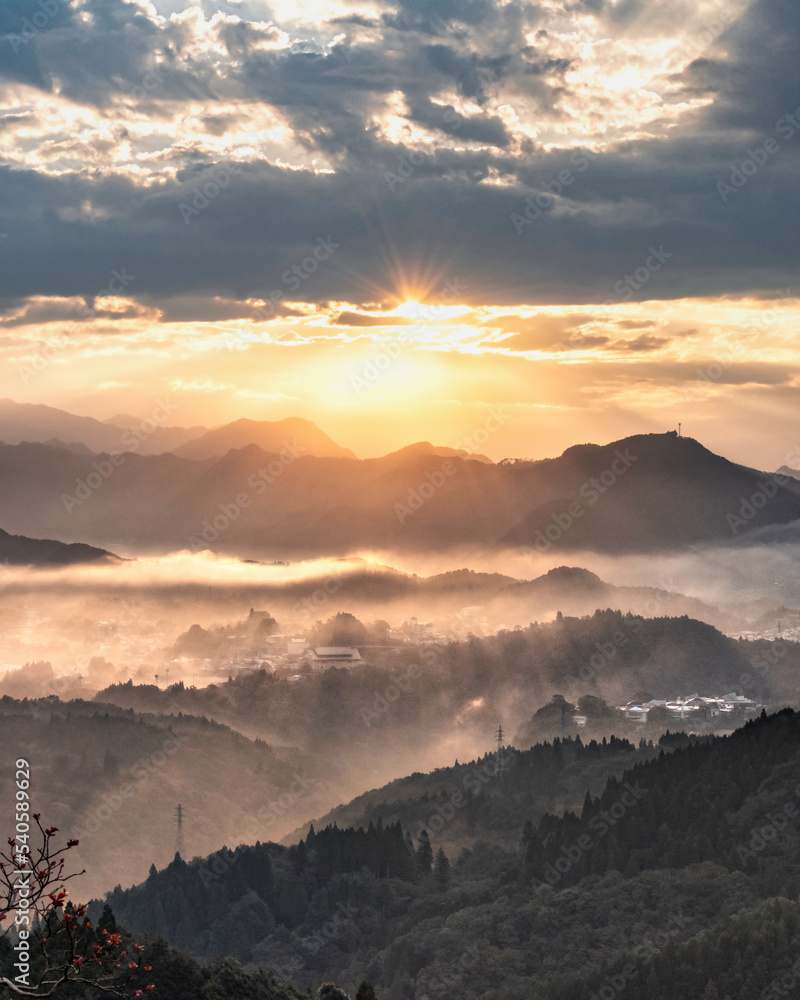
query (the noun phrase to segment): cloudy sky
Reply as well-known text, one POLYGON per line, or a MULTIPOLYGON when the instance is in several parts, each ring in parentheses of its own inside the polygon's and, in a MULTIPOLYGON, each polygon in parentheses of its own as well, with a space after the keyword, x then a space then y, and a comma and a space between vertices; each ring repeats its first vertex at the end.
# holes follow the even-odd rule
POLYGON ((491 456, 545 457, 572 444, 676 427, 737 460, 773 469, 800 446, 798 173, 800 166, 800 7, 795 0, 221 0, 4 0, 0 9, 0 395, 104 418, 120 412, 146 417, 159 397, 170 396, 178 425, 305 415, 364 458, 422 439, 463 446, 494 410, 504 417, 482 449, 491 456))

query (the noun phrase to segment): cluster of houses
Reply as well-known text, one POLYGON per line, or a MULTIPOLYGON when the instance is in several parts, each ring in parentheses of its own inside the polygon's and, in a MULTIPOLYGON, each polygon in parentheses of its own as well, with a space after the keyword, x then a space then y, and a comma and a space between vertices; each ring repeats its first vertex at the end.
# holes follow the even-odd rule
POLYGON ((673 700, 662 700, 654 699, 647 702, 630 702, 626 705, 618 707, 626 719, 644 724, 648 721, 649 713, 655 708, 660 708, 665 710, 669 718, 680 721, 696 719, 710 721, 738 715, 745 715, 760 711, 763 706, 749 698, 731 692, 718 697, 703 697, 696 693, 684 698, 677 698, 673 700))

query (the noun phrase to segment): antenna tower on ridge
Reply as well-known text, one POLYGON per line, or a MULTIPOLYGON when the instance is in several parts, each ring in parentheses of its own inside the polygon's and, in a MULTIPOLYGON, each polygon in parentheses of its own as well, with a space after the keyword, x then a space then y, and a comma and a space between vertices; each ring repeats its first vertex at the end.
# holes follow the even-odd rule
POLYGON ((182 805, 178 804, 176 812, 177 821, 176 845, 175 852, 183 858, 185 859, 186 850, 183 829, 183 812, 182 805))

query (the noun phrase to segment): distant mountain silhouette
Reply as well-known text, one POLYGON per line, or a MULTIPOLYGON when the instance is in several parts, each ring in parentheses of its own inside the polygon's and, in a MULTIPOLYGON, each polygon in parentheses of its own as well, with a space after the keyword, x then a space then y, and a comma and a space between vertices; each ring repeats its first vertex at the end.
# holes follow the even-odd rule
POLYGON ((155 413, 155 423, 149 412, 137 417, 119 417, 105 422, 89 417, 77 416, 56 408, 40 404, 21 404, 8 399, 0 399, 0 440, 10 445, 24 442, 45 443, 55 439, 67 446, 80 443, 94 453, 132 450, 134 443, 139 454, 159 454, 177 447, 203 432, 205 428, 185 428, 166 426, 170 421, 167 409, 155 413), (131 436, 131 428, 137 428, 140 433, 131 436))
POLYGON ((252 444, 217 457, 193 460, 173 454, 150 456, 129 452, 113 470, 103 456, 84 456, 38 444, 0 445, 0 507, 8 529, 32 536, 49 535, 119 548, 171 550, 208 548, 246 558, 268 559, 377 550, 440 551, 467 546, 520 549, 534 554, 591 551, 611 553, 677 550, 693 544, 745 540, 755 529, 778 528, 800 520, 800 483, 777 484, 769 475, 729 462, 691 439, 652 434, 627 438, 606 446, 584 445, 568 449, 559 459, 496 465, 433 454, 392 455, 368 460, 295 454, 287 446, 281 456, 252 444))
POLYGON ((455 449, 444 446, 435 446, 428 441, 411 444, 387 455, 383 458, 394 458, 403 459, 426 455, 433 455, 445 457, 457 457, 462 459, 482 462, 488 464, 494 464, 491 459, 482 454, 469 452, 464 449, 455 449))
POLYGON ((765 525, 787 524, 800 518, 800 484, 776 485, 771 475, 741 466, 709 451, 696 440, 671 433, 633 436, 606 446, 580 445, 567 449, 560 458, 534 463, 528 469, 547 485, 529 511, 502 539, 508 545, 531 545, 541 551, 595 549, 599 538, 605 551, 651 551, 702 542, 732 540, 765 525))
POLYGON ((733 631, 741 619, 734 620, 730 614, 697 599, 674 591, 651 587, 618 586, 607 583, 595 574, 583 568, 561 566, 531 581, 515 582, 500 589, 488 604, 488 611, 501 613, 518 621, 524 608, 529 608, 532 615, 541 618, 558 611, 573 615, 592 613, 596 608, 609 607, 650 617, 675 617, 686 615, 726 631, 733 631))
POLYGON ((194 440, 174 449, 174 453, 180 457, 198 460, 223 456, 232 449, 240 449, 253 444, 267 452, 278 454, 288 449, 293 456, 308 455, 319 457, 333 457, 356 458, 353 452, 336 444, 331 438, 310 421, 302 418, 289 418, 279 421, 259 421, 243 418, 209 431, 194 440))
POLYGON ((33 566, 46 566, 69 565, 101 561, 117 561, 118 557, 105 550, 82 543, 67 544, 49 539, 33 539, 18 535, 12 535, 0 528, 0 563, 16 566, 28 565, 33 566))

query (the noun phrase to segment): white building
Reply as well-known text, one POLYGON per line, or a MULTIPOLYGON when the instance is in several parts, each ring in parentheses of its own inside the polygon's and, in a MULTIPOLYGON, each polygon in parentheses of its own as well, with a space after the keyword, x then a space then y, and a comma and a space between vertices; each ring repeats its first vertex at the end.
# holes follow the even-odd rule
POLYGON ((362 662, 362 658, 358 649, 353 647, 311 647, 306 651, 307 659, 314 669, 325 669, 332 666, 347 666, 362 662))

